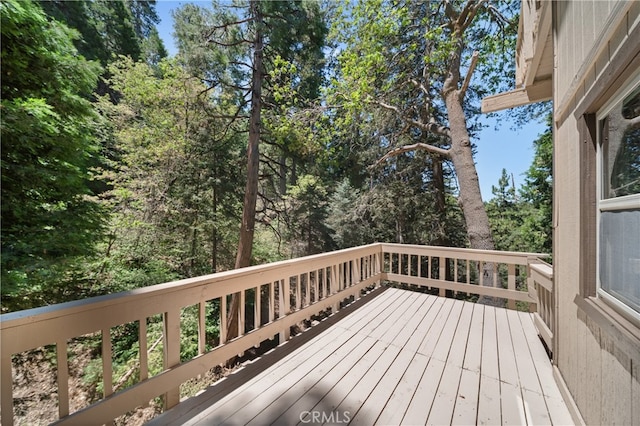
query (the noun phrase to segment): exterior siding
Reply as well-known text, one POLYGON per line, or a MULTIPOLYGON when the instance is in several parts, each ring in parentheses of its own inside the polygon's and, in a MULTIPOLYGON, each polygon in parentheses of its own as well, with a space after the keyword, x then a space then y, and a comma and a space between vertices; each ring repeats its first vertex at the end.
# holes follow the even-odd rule
POLYGON ((607 70, 609 63, 621 46, 640 41, 628 39, 632 29, 640 24, 640 2, 598 1, 554 1, 553 29, 555 66, 554 83, 554 267, 557 311, 556 360, 557 366, 586 424, 640 424, 640 386, 638 381, 640 360, 640 353, 630 353, 577 306, 573 299, 581 293, 581 262, 593 262, 595 259, 581 259, 578 248, 581 242, 580 208, 580 197, 582 169, 580 150, 581 140, 577 120, 574 113, 583 98, 598 85, 598 80, 607 70))

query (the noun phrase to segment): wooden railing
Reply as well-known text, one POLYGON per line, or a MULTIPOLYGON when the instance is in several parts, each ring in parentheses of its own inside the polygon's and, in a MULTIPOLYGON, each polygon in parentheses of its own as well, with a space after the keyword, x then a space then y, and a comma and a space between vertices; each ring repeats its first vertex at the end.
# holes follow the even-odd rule
MULTIPOLYGON (((225 272, 104 296, 7 314, 0 316, 1 344, 1 418, 3 426, 14 424, 12 356, 50 345, 55 345, 55 357, 59 422, 65 424, 103 424, 162 395, 165 409, 179 404, 179 385, 278 335, 280 343, 289 339, 291 327, 329 308, 334 314, 345 301, 357 298, 385 280, 426 287, 438 288, 441 295, 449 291, 508 299, 509 307, 514 308, 517 302, 534 307, 538 300, 538 293, 526 290, 529 265, 540 265, 535 254, 389 244, 374 244, 355 248, 225 272), (70 412, 69 361, 70 345, 80 336, 100 335, 100 350, 102 366, 102 397, 92 405, 70 412), (112 329, 132 323, 138 331, 137 383, 120 390, 121 377, 114 380, 112 329), (181 320, 187 308, 197 312, 197 334, 198 354, 190 359, 181 359, 181 320), (152 376, 149 368, 148 327, 149 318, 159 318, 162 323, 162 371, 152 376), (234 294, 240 298, 238 337, 224 344, 229 301, 234 294), (216 321, 220 331, 213 345, 206 331, 211 321, 216 321), (210 319, 211 304, 217 307, 218 317, 210 319), (252 315, 247 315, 247 309, 253 309, 252 315), (485 286, 491 280, 493 287, 485 286)), ((553 313, 551 308, 544 317, 553 313)))
POLYGON ((165 407, 171 407, 179 403, 179 385, 278 334, 282 340, 288 340, 290 327, 330 307, 336 312, 343 300, 353 297, 358 298, 363 290, 380 282, 380 246, 375 244, 330 253, 236 270, 144 288, 127 292, 13 313, 0 316, 1 344, 1 413, 3 426, 13 424, 12 355, 48 345, 55 344, 59 414, 62 424, 101 424, 111 421, 118 416, 146 404, 155 397, 163 394, 165 407), (101 334, 103 397, 97 403, 73 413, 69 409, 69 387, 68 344, 72 339, 96 332, 101 334), (114 394, 113 377, 111 328, 128 323, 136 323, 139 330, 139 383, 114 394), (219 303, 220 342, 224 342, 228 299, 235 293, 240 295, 239 337, 205 352, 206 303, 219 303), (198 335, 199 355, 192 359, 180 362, 181 313, 184 307, 197 306, 199 314, 198 335), (149 378, 147 352, 147 319, 162 314, 163 328, 163 351, 164 371, 149 378), (246 297, 253 297, 254 325, 245 324, 246 297), (268 306, 268 320, 263 323, 262 306, 268 306))
POLYGON ((529 309, 534 310, 537 301, 535 293, 528 291, 527 285, 528 267, 530 263, 544 255, 536 253, 524 253, 408 245, 390 244, 382 244, 383 256, 383 279, 418 286, 439 289, 439 296, 445 296, 447 290, 455 292, 501 299, 505 299, 509 308, 516 309, 516 301, 529 305, 529 309))
POLYGON ((529 267, 530 271, 530 279, 529 288, 536 292, 536 298, 538 302, 537 310, 534 314, 534 323, 540 335, 551 352, 554 350, 553 338, 554 322, 553 276, 553 270, 552 266, 538 259, 530 262, 529 267))

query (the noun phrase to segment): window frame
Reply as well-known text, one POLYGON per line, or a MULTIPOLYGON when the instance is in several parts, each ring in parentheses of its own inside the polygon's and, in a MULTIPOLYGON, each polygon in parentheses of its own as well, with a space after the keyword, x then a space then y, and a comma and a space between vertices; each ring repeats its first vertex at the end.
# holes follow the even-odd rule
POLYGON ((623 210, 640 210, 640 193, 611 198, 603 198, 604 189, 606 185, 603 164, 604 158, 602 138, 602 120, 608 116, 615 107, 640 86, 640 70, 633 75, 627 79, 624 83, 606 103, 597 111, 596 116, 597 139, 596 144, 596 198, 595 202, 596 212, 596 291, 596 296, 619 313, 636 325, 640 325, 640 313, 602 288, 601 283, 600 265, 601 253, 600 229, 602 213, 623 210))

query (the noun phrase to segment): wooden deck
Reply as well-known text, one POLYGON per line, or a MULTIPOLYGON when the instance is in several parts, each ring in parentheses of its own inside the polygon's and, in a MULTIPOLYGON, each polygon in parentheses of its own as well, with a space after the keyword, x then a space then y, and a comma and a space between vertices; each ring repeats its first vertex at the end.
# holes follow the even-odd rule
POLYGON ((344 310, 340 318, 333 318, 293 339, 259 360, 153 420, 152 424, 216 425, 221 424, 283 425, 304 424, 466 424, 572 424, 572 420, 553 378, 551 364, 536 332, 530 314, 397 289, 387 289, 361 299, 352 310, 344 310))

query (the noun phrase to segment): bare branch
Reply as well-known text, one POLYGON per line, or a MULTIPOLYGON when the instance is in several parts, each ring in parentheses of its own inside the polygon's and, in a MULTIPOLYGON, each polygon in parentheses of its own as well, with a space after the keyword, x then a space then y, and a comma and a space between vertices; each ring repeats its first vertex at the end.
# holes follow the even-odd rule
POLYGON ((377 161, 374 166, 378 166, 379 165, 388 159, 399 155, 403 153, 418 150, 425 150, 432 153, 438 154, 445 157, 449 157, 449 150, 447 149, 440 148, 436 146, 423 143, 414 143, 416 144, 407 145, 400 147, 394 149, 390 151, 377 161))
POLYGON ((431 98, 430 94, 427 89, 423 84, 413 79, 408 80, 416 87, 420 89, 427 97, 427 98, 430 102, 431 98))
POLYGON ((474 51, 471 58, 471 62, 463 83, 458 93, 459 98, 461 102, 464 98, 466 92, 469 86, 471 78, 478 60, 479 55, 479 51, 474 51))
POLYGON ((445 136, 450 137, 450 132, 448 128, 439 124, 433 118, 427 123, 422 122, 405 117, 397 107, 390 105, 380 101, 374 101, 372 102, 388 110, 395 112, 400 119, 406 123, 414 126, 422 130, 436 134, 439 134, 445 136))
POLYGON ((232 26, 238 25, 249 22, 254 20, 254 18, 252 17, 248 17, 248 18, 233 22, 228 22, 212 27, 211 33, 212 33, 217 30, 221 29, 225 29, 232 26))
POLYGON ((218 41, 215 40, 211 38, 207 38, 206 42, 211 43, 223 47, 233 47, 238 46, 242 44, 252 44, 251 40, 244 39, 240 39, 234 42, 226 43, 218 41))

